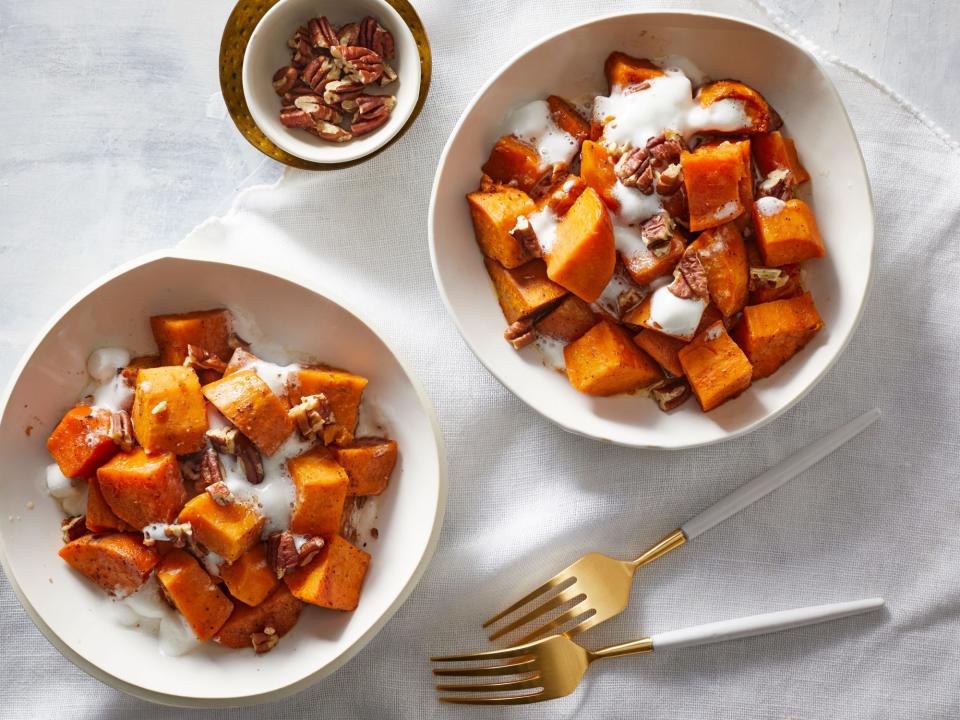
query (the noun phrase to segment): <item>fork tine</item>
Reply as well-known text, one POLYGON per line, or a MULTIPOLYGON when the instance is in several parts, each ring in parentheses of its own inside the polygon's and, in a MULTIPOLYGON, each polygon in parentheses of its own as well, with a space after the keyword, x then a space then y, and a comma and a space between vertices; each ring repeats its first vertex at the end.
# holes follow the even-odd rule
POLYGON ((483 667, 453 668, 433 668, 433 674, 437 676, 461 676, 465 677, 476 676, 492 676, 518 674, 532 671, 537 668, 537 664, 535 660, 526 660, 502 665, 483 667))
POLYGON ((507 691, 533 689, 543 687, 543 681, 538 673, 535 677, 509 681, 472 684, 466 684, 448 683, 435 685, 438 691, 479 692, 507 691))
POLYGON ((518 641, 518 645, 522 645, 530 642, 542 636, 548 635, 552 631, 560 628, 565 624, 571 621, 587 612, 591 613, 591 616, 596 614, 596 611, 592 609, 587 610, 578 608, 585 601, 582 601, 568 611, 525 636, 518 641))
POLYGON ((511 614, 538 597, 568 580, 573 580, 575 583, 575 578, 569 575, 567 568, 544 583, 539 587, 532 591, 504 610, 485 621, 482 626, 485 628, 511 614))
POLYGON ((585 619, 565 632, 568 637, 572 637, 593 627, 601 622, 601 617, 595 614, 585 619))
POLYGON ((579 596, 583 597, 579 605, 587 598, 584 595, 576 590, 571 586, 548 601, 490 635, 488 640, 493 641, 527 624, 550 611, 557 608, 579 596))
POLYGON ((434 656, 429 659, 433 662, 456 662, 519 658, 535 659, 533 653, 527 651, 525 647, 516 646, 511 648, 459 655, 438 656, 434 656))
POLYGON ((461 696, 447 697, 440 696, 440 701, 445 703, 454 704, 489 705, 514 705, 536 703, 548 698, 545 692, 540 692, 514 696, 497 696, 491 697, 487 696, 459 697, 461 696))

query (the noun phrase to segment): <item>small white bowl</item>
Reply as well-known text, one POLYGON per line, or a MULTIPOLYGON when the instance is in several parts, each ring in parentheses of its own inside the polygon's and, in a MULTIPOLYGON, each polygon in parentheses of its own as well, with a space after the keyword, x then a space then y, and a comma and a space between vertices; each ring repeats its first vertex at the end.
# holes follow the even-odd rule
POLYGON ((392 6, 384 0, 279 0, 261 19, 251 34, 243 59, 242 80, 245 99, 254 122, 272 142, 287 152, 308 161, 325 164, 335 164, 357 160, 379 149, 398 133, 414 111, 420 92, 421 70, 419 55, 414 37, 406 23, 392 6), (368 14, 374 17, 394 36, 397 57, 389 62, 398 75, 398 81, 386 87, 371 86, 371 94, 393 94, 397 103, 388 121, 381 127, 368 134, 344 143, 327 142, 303 130, 284 126, 279 119, 281 102, 272 85, 272 79, 277 69, 290 64, 290 49, 286 44, 298 27, 321 15, 326 15, 334 26, 359 21, 368 14))
POLYGON ((786 38, 767 29, 733 18, 697 12, 639 12, 600 18, 547 37, 506 64, 477 94, 461 117, 442 154, 435 179, 429 214, 429 241, 435 277, 445 305, 474 354, 503 385, 540 414, 572 432, 626 446, 675 449, 714 443, 748 433, 784 412, 814 386, 842 353, 858 324, 871 281, 874 234, 873 208, 868 180, 857 140, 835 88, 812 56, 786 38), (535 346, 516 353, 502 338, 505 323, 475 240, 464 194, 477 189, 482 165, 498 136, 505 113, 518 105, 553 94, 575 98, 586 92, 604 93, 603 60, 614 49, 641 57, 686 56, 712 78, 737 78, 762 92, 780 114, 812 177, 812 202, 827 248, 827 258, 804 262, 809 287, 826 325, 810 344, 773 376, 757 382, 741 396, 704 415, 693 399, 671 414, 662 413, 651 400, 628 396, 598 398, 577 393, 562 374, 545 369, 535 346))
POLYGON ((192 707, 227 707, 273 700, 302 689, 336 670, 373 638, 411 593, 432 556, 439 535, 446 498, 446 465, 442 440, 433 410, 421 385, 377 333, 342 304, 303 284, 257 270, 224 263, 153 254, 123 266, 83 291, 51 320, 17 367, 0 408, 0 454, 5 470, 0 481, 0 561, 25 610, 51 643, 77 666, 111 686, 153 702, 192 707), (160 655, 157 637, 120 625, 113 616, 110 598, 59 559, 61 514, 56 502, 45 493, 45 468, 51 461, 45 447, 46 436, 76 399, 85 381, 85 358, 93 348, 117 345, 144 352, 154 346, 147 319, 152 314, 228 306, 252 321, 268 342, 362 374, 371 379, 367 391, 400 447, 400 461, 388 488, 378 501, 378 541, 368 549, 373 557, 358 609, 348 614, 306 607, 298 623, 270 654, 231 650, 208 643, 179 658, 160 655))

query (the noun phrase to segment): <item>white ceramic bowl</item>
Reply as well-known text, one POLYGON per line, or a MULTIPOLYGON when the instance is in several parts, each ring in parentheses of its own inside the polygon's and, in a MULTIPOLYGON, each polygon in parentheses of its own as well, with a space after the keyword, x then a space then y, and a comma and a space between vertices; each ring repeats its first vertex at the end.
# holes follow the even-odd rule
POLYGON ((341 304, 304 285, 260 271, 218 262, 154 255, 122 267, 82 292, 54 317, 22 360, 5 395, 0 423, 0 454, 4 467, 0 487, 0 556, 6 576, 39 629, 65 656, 93 676, 128 693, 156 702, 197 707, 217 707, 255 703, 292 693, 333 672, 369 642, 413 590, 432 555, 440 529, 446 495, 446 466, 441 435, 424 389, 376 332, 341 304), (369 377, 367 395, 381 412, 401 449, 399 465, 379 504, 379 541, 370 549, 373 559, 358 609, 350 614, 307 608, 295 628, 268 654, 229 650, 209 643, 179 658, 159 654, 157 638, 119 625, 112 617, 109 598, 59 559, 61 510, 45 492, 46 437, 79 394, 85 380, 85 357, 94 348, 114 345, 145 351, 154 346, 147 319, 151 314, 227 306, 252 319, 267 340, 369 377))
POLYGON ((268 138, 282 149, 305 160, 326 164, 347 162, 361 158, 379 149, 399 132, 415 108, 420 91, 421 69, 418 51, 413 34, 396 10, 384 0, 280 0, 265 14, 252 32, 243 60, 242 81, 245 97, 253 120, 268 138), (389 120, 381 127, 368 134, 344 143, 334 143, 323 140, 303 130, 285 127, 279 120, 280 100, 271 83, 276 70, 290 63, 290 50, 286 43, 300 25, 319 15, 326 15, 334 26, 360 20, 370 14, 394 35, 397 57, 389 62, 400 78, 394 83, 383 88, 374 85, 371 94, 393 94, 398 100, 389 120))
POLYGON ((439 162, 430 206, 429 241, 436 280, 445 304, 471 350, 501 383, 533 409, 569 431, 631 447, 680 448, 713 443, 749 432, 783 412, 814 386, 843 351, 858 323, 870 284, 874 241, 872 201, 861 152, 840 98, 824 72, 810 55, 782 35, 740 20, 711 14, 686 12, 642 12, 599 18, 548 37, 506 64, 475 96, 451 135, 439 162), (545 369, 535 346, 516 353, 502 338, 505 323, 475 240, 464 195, 477 187, 481 167, 498 135, 504 115, 513 107, 553 93, 573 98, 587 92, 606 93, 602 62, 613 49, 643 57, 686 56, 713 78, 738 78, 762 92, 782 116, 812 176, 812 202, 827 248, 827 258, 805 262, 808 285, 827 327, 776 375, 758 382, 738 398, 705 415, 693 401, 666 415, 650 400, 628 396, 597 398, 575 392, 564 375, 545 369))

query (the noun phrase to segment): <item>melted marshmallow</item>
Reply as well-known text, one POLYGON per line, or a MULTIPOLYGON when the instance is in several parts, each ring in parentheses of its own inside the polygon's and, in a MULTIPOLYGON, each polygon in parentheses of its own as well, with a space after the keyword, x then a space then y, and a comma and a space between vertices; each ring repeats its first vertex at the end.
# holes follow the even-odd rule
POLYGON ((634 282, 623 268, 618 264, 609 282, 592 306, 606 313, 619 320, 621 316, 621 308, 620 297, 627 292, 634 295, 636 301, 630 306, 631 308, 643 300, 647 293, 646 289, 639 286, 634 282))
POLYGON ((554 121, 546 101, 538 100, 515 109, 507 116, 504 129, 507 134, 511 134, 535 147, 544 163, 550 165, 558 163, 569 164, 577 153, 579 146, 575 138, 558 127, 554 121))
POLYGON ((635 188, 623 185, 618 179, 612 189, 613 196, 619 202, 620 206, 615 215, 626 225, 641 223, 660 212, 663 208, 660 196, 656 193, 646 195, 635 188))
POLYGON ((125 367, 129 364, 131 357, 130 352, 122 348, 102 348, 92 352, 88 357, 86 367, 88 373, 94 381, 102 383, 110 379, 116 374, 117 370, 125 367))
POLYGON ((706 301, 701 298, 679 298, 670 291, 668 285, 662 285, 651 295, 650 310, 650 315, 647 323, 658 328, 663 333, 681 338, 692 338, 699 324, 706 306, 706 301))
POLYGON ((63 512, 70 517, 85 513, 87 500, 87 482, 80 480, 72 480, 63 475, 57 463, 52 463, 46 467, 46 486, 48 494, 59 503, 63 512))
POLYGON ((161 654, 167 656, 180 656, 198 647, 201 643, 182 615, 175 611, 161 598, 158 583, 152 575, 140 589, 123 599, 115 600, 113 604, 115 620, 125 627, 135 628, 159 638, 158 649, 161 654))
POLYGON ((535 234, 544 256, 548 255, 551 252, 557 237, 557 217, 553 210, 548 206, 544 206, 542 209, 527 216, 528 221, 535 234))
POLYGON ((91 406, 112 412, 131 409, 134 396, 134 389, 119 372, 130 363, 131 354, 127 349, 111 347, 95 350, 89 355, 85 366, 91 379, 82 395, 92 397, 91 406))
POLYGON ((763 217, 770 217, 780 213, 786 207, 786 203, 778 198, 770 196, 760 198, 755 201, 755 206, 759 214, 763 217))
POLYGON ((564 349, 566 345, 564 341, 542 335, 538 335, 535 341, 536 346, 542 355, 543 363, 546 367, 563 372, 564 372, 566 367, 565 362, 564 349))

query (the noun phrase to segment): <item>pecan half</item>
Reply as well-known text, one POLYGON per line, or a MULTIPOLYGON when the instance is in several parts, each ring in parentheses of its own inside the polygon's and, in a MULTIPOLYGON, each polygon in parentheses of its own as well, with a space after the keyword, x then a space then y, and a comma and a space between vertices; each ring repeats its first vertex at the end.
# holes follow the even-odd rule
POLYGON ((769 173, 765 179, 757 186, 757 197, 774 197, 784 201, 791 199, 794 195, 794 188, 795 182, 792 173, 786 169, 775 169, 769 173))
POLYGON ((345 79, 328 82, 324 90, 323 97, 325 103, 332 106, 339 105, 345 101, 356 98, 363 93, 364 89, 363 84, 355 81, 345 79))
POLYGON ((673 231, 672 222, 668 214, 664 213, 659 213, 646 220, 641 227, 641 236, 647 248, 652 249, 668 244, 671 240, 673 236, 673 231))
POLYGON ((339 28, 336 33, 340 46, 352 46, 357 44, 359 38, 360 28, 359 23, 348 23, 339 28))
POLYGON ((324 546, 324 540, 319 537, 313 537, 297 536, 287 530, 270 536, 267 542, 267 558, 269 566, 273 569, 280 580, 289 572, 305 565, 312 561, 324 546))
POLYGON ((535 231, 525 215, 520 215, 517 219, 515 224, 509 234, 517 240, 523 250, 525 255, 531 258, 542 257, 542 249, 540 245, 535 231))
POLYGON ((692 292, 695 296, 703 298, 708 295, 707 275, 699 255, 696 251, 687 250, 683 255, 678 265, 678 269, 692 292))
POLYGON ((669 195, 661 196, 661 204, 675 222, 685 227, 689 224, 686 219, 689 215, 688 210, 687 197, 685 188, 681 182, 675 192, 669 195))
POLYGON ((335 422, 335 418, 330 404, 326 396, 322 393, 302 397, 298 403, 288 411, 288 415, 295 422, 300 433, 305 439, 314 439, 324 426, 335 422))
POLYGON ((669 412, 684 403, 691 396, 691 391, 687 382, 681 378, 671 378, 659 382, 651 387, 651 393, 661 410, 665 412, 669 412))
POLYGON ((299 68, 303 68, 312 60, 316 57, 316 52, 309 42, 306 36, 300 36, 294 53, 292 59, 292 64, 299 68))
POLYGON ((285 107, 281 109, 279 118, 282 124, 287 127, 294 128, 308 129, 313 127, 315 123, 307 112, 295 107, 285 107))
POLYGON ((132 423, 129 414, 124 410, 119 410, 111 413, 109 422, 108 435, 113 442, 124 452, 128 452, 132 450, 135 444, 132 431, 132 423))
POLYGON ((308 28, 300 25, 287 42, 287 46, 291 49, 296 50, 298 47, 301 40, 307 39, 309 35, 308 28))
POLYGON ((371 84, 379 80, 383 73, 384 65, 383 60, 380 55, 368 48, 358 46, 338 45, 330 48, 331 54, 346 75, 352 79, 365 85, 371 84))
POLYGON ((191 344, 187 344, 187 355, 182 364, 187 367, 199 368, 211 370, 222 374, 226 368, 226 364, 221 358, 201 347, 191 344))
POLYGON ((255 485, 261 483, 264 478, 264 468, 261 455, 258 449, 244 436, 238 434, 236 441, 237 457, 243 469, 246 478, 249 483, 255 485))
POLYGON ((270 651, 277 646, 279 639, 275 629, 271 626, 265 626, 263 632, 255 632, 250 635, 252 645, 256 654, 262 654, 270 651))
POLYGON ((206 487, 206 492, 218 506, 225 506, 230 505, 236 502, 236 498, 225 483, 221 480, 213 483, 206 487))
POLYGON ((622 184, 629 187, 635 187, 643 193, 648 195, 652 194, 654 180, 653 169, 650 162, 650 152, 645 148, 637 147, 630 149, 624 153, 615 165, 615 171, 622 184))
POLYGON ((366 16, 360 23, 357 44, 372 50, 385 59, 392 59, 395 55, 395 43, 392 34, 379 24, 377 20, 371 16, 366 16))
POLYGON ((215 484, 222 484, 223 476, 219 455, 215 449, 211 447, 205 450, 201 459, 199 467, 198 489, 205 488, 215 484))
POLYGON ((237 443, 239 432, 235 427, 227 427, 208 430, 205 435, 213 447, 216 451, 232 455, 237 455, 237 443))
POLYGON ((314 536, 306 538, 300 545, 298 549, 299 559, 299 566, 303 567, 309 564, 319 553, 323 548, 325 544, 323 538, 314 536))
POLYGON ((668 290, 675 296, 681 299, 689 299, 695 296, 692 289, 681 272, 676 272, 673 282, 668 286, 668 290))
POLYGON ((298 69, 292 65, 280 68, 273 76, 273 86, 278 95, 282 96, 294 88, 299 81, 299 76, 298 69))
POLYGON ((682 169, 680 164, 674 163, 667 166, 657 174, 655 188, 658 194, 665 196, 672 195, 678 191, 683 181, 682 169))
POLYGON ((324 15, 309 21, 306 31, 309 36, 312 45, 316 48, 321 48, 328 49, 333 46, 339 44, 339 40, 335 32, 328 19, 324 15))
POLYGON ((62 540, 65 544, 73 541, 84 535, 88 532, 85 522, 85 515, 79 515, 74 517, 64 518, 61 523, 62 540))
POLYGON ((338 126, 328 122, 320 122, 311 128, 307 128, 308 131, 322 139, 333 142, 345 142, 351 140, 353 136, 350 132, 338 126))
POLYGON ((312 95, 306 95, 296 98, 294 105, 296 108, 306 112, 314 123, 326 122, 327 123, 339 123, 342 118, 341 114, 335 109, 325 104, 320 96, 312 95))
POLYGON ((514 348, 518 350, 532 343, 536 338, 536 334, 533 328, 533 322, 529 319, 522 319, 511 324, 504 332, 504 339, 508 341, 514 348))
POLYGON ((329 82, 340 79, 342 75, 342 70, 331 58, 325 57, 318 57, 309 63, 303 70, 303 81, 316 92, 321 93, 329 82))
POLYGON ((367 95, 361 94, 355 98, 342 101, 342 106, 345 111, 353 112, 351 130, 353 136, 359 136, 368 133, 384 124, 389 118, 392 111, 396 104, 396 98, 388 95, 367 95))
POLYGON ((677 135, 671 134, 661 134, 647 141, 646 148, 650 155, 650 163, 653 168, 658 171, 662 171, 672 164, 680 163, 680 157, 683 147, 677 135))

